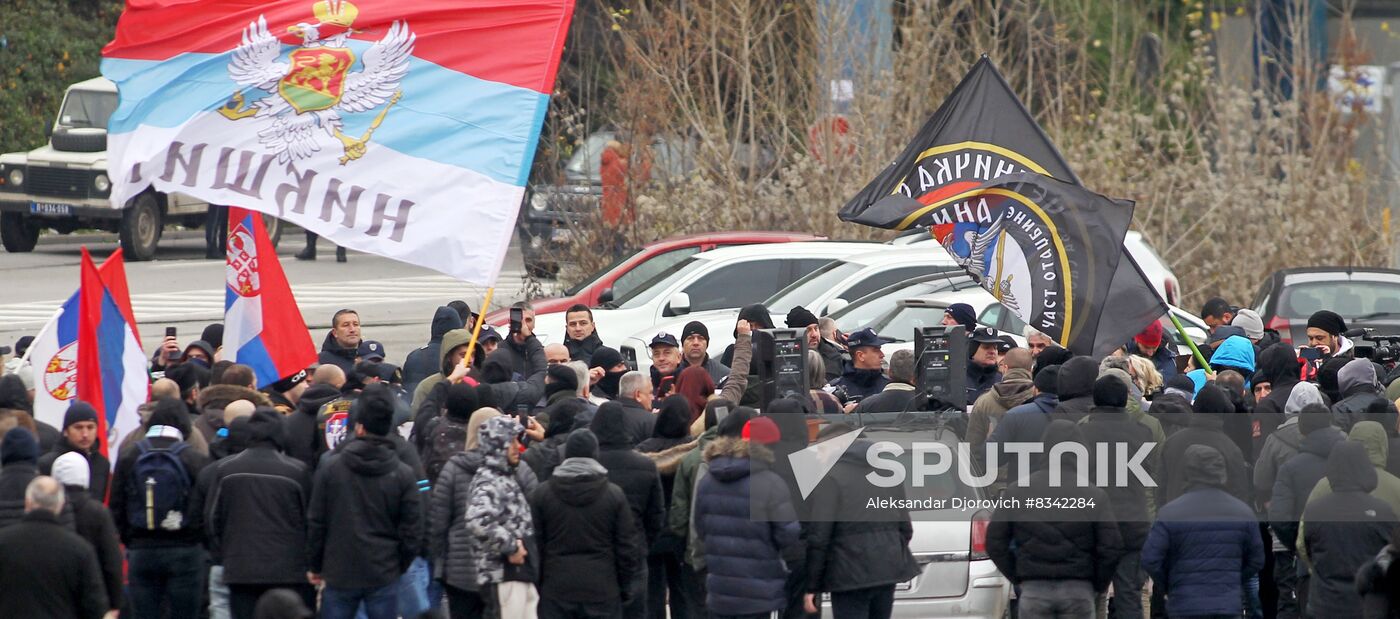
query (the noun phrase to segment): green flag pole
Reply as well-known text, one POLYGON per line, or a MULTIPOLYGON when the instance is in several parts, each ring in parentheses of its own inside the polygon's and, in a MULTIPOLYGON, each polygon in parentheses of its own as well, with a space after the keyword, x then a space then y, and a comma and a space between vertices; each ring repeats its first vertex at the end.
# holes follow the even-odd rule
POLYGON ((1196 363, 1199 368, 1210 372, 1210 366, 1200 350, 1185 330, 1182 324, 1176 316, 1169 310, 1167 315, 1177 331, 1181 336, 1191 351, 1196 363))

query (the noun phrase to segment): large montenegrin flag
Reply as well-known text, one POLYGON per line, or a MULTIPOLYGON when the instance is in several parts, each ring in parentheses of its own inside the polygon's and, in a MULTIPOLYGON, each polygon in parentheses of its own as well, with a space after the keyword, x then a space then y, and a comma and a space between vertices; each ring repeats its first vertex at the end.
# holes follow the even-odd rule
POLYGON ((226 307, 224 336, 225 358, 251 367, 255 373, 259 389, 304 370, 317 360, 317 352, 259 213, 232 206, 229 210, 228 239, 226 258, 226 307))
POLYGON ((59 311, 41 331, 27 353, 34 373, 35 395, 34 410, 36 420, 61 428, 63 417, 74 398, 81 398, 98 411, 100 448, 106 455, 110 445, 119 444, 126 434, 140 426, 138 407, 148 399, 149 391, 145 354, 142 350, 131 307, 121 251, 117 250, 99 267, 94 266, 85 247, 82 252, 80 287, 61 307, 59 311))
POLYGON ((217 204, 240 205, 290 221, 342 245, 431 268, 473 283, 494 284, 513 231, 573 9, 573 0, 356 0, 128 0, 114 39, 103 51, 102 73, 118 85, 121 102, 109 122, 109 160, 114 208, 147 189, 182 193, 217 204))

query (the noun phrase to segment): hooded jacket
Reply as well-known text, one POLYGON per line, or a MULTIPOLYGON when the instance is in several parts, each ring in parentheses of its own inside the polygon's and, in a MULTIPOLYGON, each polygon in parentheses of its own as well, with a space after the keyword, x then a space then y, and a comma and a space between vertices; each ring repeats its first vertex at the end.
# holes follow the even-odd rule
POLYGON ((1298 525, 1312 491, 1325 476, 1328 459, 1336 445, 1347 439, 1337 428, 1329 426, 1306 435, 1300 443, 1299 452, 1280 467, 1269 499, 1268 516, 1275 536, 1284 547, 1291 551, 1296 551, 1298 525))
POLYGON ((1093 387, 1099 373, 1098 364, 1088 357, 1073 357, 1060 366, 1057 391, 1058 403, 1051 415, 1052 421, 1061 419, 1077 422, 1088 415, 1093 406, 1093 387))
MULTIPOLYGON (((1070 481, 1078 475, 1078 461, 1071 452, 1059 461, 1060 470, 1055 471, 1062 483, 1057 488, 1051 484, 1051 461, 1047 458, 1035 458, 1032 473, 1024 486, 1018 483, 1009 485, 1004 496, 1018 500, 1019 506, 995 510, 988 528, 986 543, 987 553, 1003 575, 1016 584, 1033 581, 1086 580, 1099 592, 1106 591, 1122 552, 1122 540, 1110 502, 1102 489, 1090 485, 1080 486, 1070 481), (1067 511, 1031 506, 1031 499, 1062 498, 1086 508, 1067 511)), ((1084 438, 1076 425, 1066 420, 1055 420, 1047 428, 1042 438, 1047 452, 1053 446, 1065 442, 1082 443, 1084 438)))
POLYGON ((237 454, 212 464, 201 474, 191 504, 193 512, 200 515, 209 547, 224 569, 224 583, 254 585, 293 584, 303 582, 307 568, 305 550, 307 546, 306 524, 312 491, 312 476, 309 468, 299 460, 280 453, 263 425, 249 421, 253 428, 250 447, 237 454))
MULTIPOLYGON (((504 345, 488 355, 483 365, 483 373, 488 373, 488 367, 494 364, 510 368, 518 357, 523 358, 526 365, 526 373, 512 371, 512 380, 489 384, 488 387, 493 393, 495 403, 504 410, 514 410, 517 405, 533 406, 545 396, 545 386, 544 381, 547 368, 543 347, 536 338, 529 338, 523 346, 523 353, 518 353, 505 349, 504 345)), ((445 403, 445 397, 437 397, 436 394, 445 391, 446 383, 441 381, 435 389, 433 398, 438 404, 445 403)))
MULTIPOLYGON (((1094 406, 1090 415, 1079 426, 1092 462, 1097 466, 1097 445, 1105 445, 1109 451, 1109 471, 1115 471, 1120 461, 1116 455, 1117 444, 1126 445, 1126 454, 1134 454, 1144 445, 1151 445, 1154 440, 1151 430, 1145 425, 1133 419, 1124 408, 1116 407, 1094 406)), ((1149 490, 1135 475, 1129 475, 1122 483, 1110 483, 1104 487, 1114 513, 1117 517, 1125 551, 1130 552, 1140 549, 1145 541, 1154 510, 1148 509, 1149 490)), ((1150 458, 1144 463, 1150 476, 1158 476, 1156 462, 1150 458)))
POLYGON ((343 348, 334 337, 333 332, 328 331, 321 347, 317 363, 335 365, 341 368, 348 376, 352 374, 358 353, 358 348, 343 348))
MULTIPOLYGON (((137 484, 134 471, 140 454, 138 446, 134 445, 120 454, 111 479, 110 500, 109 507, 125 546, 129 549, 136 547, 165 547, 197 545, 201 539, 201 533, 198 528, 198 519, 187 515, 178 530, 171 531, 159 528, 155 530, 138 529, 131 527, 127 512, 128 506, 128 493, 136 492, 137 484)), ((209 464, 209 458, 196 452, 192 446, 180 451, 179 458, 190 478, 190 493, 194 492, 196 483, 203 468, 209 464)), ((146 438, 155 448, 171 448, 177 441, 174 437, 162 437, 146 438)), ((187 496, 187 510, 190 504, 187 496)))
POLYGON ((1253 424, 1254 453, 1260 454, 1266 440, 1286 419, 1286 405, 1294 386, 1299 383, 1300 365, 1295 351, 1286 344, 1279 343, 1263 349, 1257 359, 1258 370, 1271 384, 1271 393, 1257 403, 1252 414, 1253 424))
POLYGON ((689 404, 679 399, 668 398, 662 405, 656 419, 652 437, 637 445, 636 450, 652 460, 661 479, 664 503, 668 510, 671 505, 675 476, 684 455, 695 449, 698 443, 690 434, 689 404))
POLYGON ((1223 489, 1228 475, 1227 457, 1213 447, 1194 445, 1187 449, 1181 461, 1188 484, 1188 491, 1160 508, 1142 551, 1142 566, 1156 582, 1166 587, 1168 616, 1238 616, 1242 610, 1242 583, 1264 567, 1264 544, 1252 508, 1223 489))
POLYGON ((662 495, 662 485, 655 463, 645 456, 633 450, 634 442, 627 426, 626 413, 622 406, 616 403, 604 403, 596 412, 590 424, 590 429, 597 438, 600 448, 595 460, 607 470, 607 477, 610 482, 621 488, 643 535, 641 549, 649 548, 660 535, 665 519, 665 501, 662 495))
POLYGON ((1285 420, 1264 442, 1255 463, 1253 478, 1256 498, 1261 501, 1267 501, 1272 491, 1279 469, 1290 459, 1300 451, 1303 438, 1298 423, 1297 415, 1309 404, 1323 404, 1322 395, 1312 383, 1300 383, 1293 388, 1285 406, 1285 420))
POLYGON ((921 571, 908 546, 913 536, 913 527, 906 512, 898 519, 862 519, 845 517, 853 507, 861 509, 876 497, 888 497, 888 491, 878 490, 865 479, 872 470, 865 457, 872 443, 858 440, 844 452, 810 497, 812 516, 806 534, 807 560, 806 591, 810 593, 839 592, 902 583, 919 575, 921 571))
POLYGON ((89 465, 89 491, 92 496, 101 497, 106 497, 111 467, 109 460, 97 450, 83 451, 72 445, 65 436, 61 436, 52 450, 40 457, 37 463, 39 474, 44 475, 50 475, 54 461, 60 456, 69 452, 77 452, 87 460, 89 465))
POLYGON ((1394 619, 1400 616, 1400 561, 1396 561, 1400 553, 1396 549, 1393 535, 1392 541, 1358 571, 1355 578, 1357 592, 1362 596, 1364 619, 1394 619))
POLYGON ((93 619, 101 617, 119 603, 109 604, 105 591, 101 570, 92 547, 58 520, 50 511, 36 511, 25 514, 21 522, 0 531, 0 542, 5 550, 0 560, 0 581, 6 585, 6 595, 0 597, 0 617, 75 617, 93 619), (23 596, 11 593, 22 590, 23 596))
POLYGON ((1215 350, 1210 359, 1210 365, 1214 368, 1227 367, 1245 370, 1243 375, 1247 381, 1256 371, 1255 351, 1252 343, 1247 339, 1241 336, 1232 336, 1225 339, 1215 350))
POLYGON ((487 420, 480 432, 478 451, 483 455, 482 463, 469 486, 464 524, 469 534, 468 550, 474 561, 478 586, 506 581, 507 557, 516 553, 520 545, 534 537, 532 516, 523 489, 517 481, 514 466, 509 460, 508 453, 515 436, 524 429, 513 417, 500 416, 487 420))
MULTIPOLYGON (((486 460, 478 449, 455 454, 444 467, 433 489, 430 501, 429 526, 427 543, 430 557, 434 562, 434 574, 439 574, 446 583, 456 588, 469 591, 478 591, 476 561, 472 549, 473 539, 465 524, 468 497, 472 481, 486 460)), ((540 484, 530 466, 516 466, 513 471, 516 482, 528 497, 540 484)))
POLYGON ((1127 347, 1126 352, 1131 355, 1143 356, 1150 359, 1164 381, 1178 373, 1176 362, 1175 346, 1169 337, 1163 337, 1161 344, 1150 357, 1142 354, 1136 342, 1130 342, 1127 347))
POLYGON ((376 588, 393 583, 409 566, 421 547, 422 511, 418 480, 412 468, 400 460, 394 443, 385 437, 367 435, 351 440, 316 473, 308 517, 308 570, 319 574, 329 585, 341 588, 376 588))
POLYGON ((969 418, 966 438, 971 447, 973 460, 981 467, 985 465, 985 446, 988 437, 1008 411, 1031 400, 1035 396, 1030 371, 1017 368, 1007 372, 1001 382, 992 387, 990 391, 980 397, 973 403, 969 418))
POLYGON ((72 486, 65 486, 65 506, 71 505, 76 533, 94 547, 101 571, 109 604, 115 608, 119 608, 124 595, 123 567, 124 557, 114 522, 110 513, 101 501, 93 498, 88 489, 72 486))
POLYGON ((1312 574, 1309 584, 1308 610, 1311 616, 1344 619, 1362 618, 1362 600, 1353 582, 1359 569, 1387 544, 1398 517, 1389 504, 1373 496, 1378 473, 1362 445, 1348 440, 1334 449, 1327 463, 1327 478, 1337 490, 1310 500, 1304 511, 1300 534, 1300 557, 1306 561, 1312 574))
POLYGON ((430 338, 424 346, 410 352, 406 357, 401 369, 404 390, 412 394, 421 381, 441 371, 442 343, 444 335, 450 331, 465 328, 461 318, 457 311, 448 306, 440 306, 435 310, 430 327, 430 338))
POLYGON ((201 434, 207 444, 213 445, 218 437, 218 431, 225 427, 223 413, 228 404, 238 400, 247 400, 259 407, 272 407, 272 402, 265 394, 244 386, 228 384, 209 385, 200 390, 197 405, 200 414, 191 425, 193 430, 201 434))
POLYGON ((1161 451, 1161 477, 1157 497, 1158 505, 1165 505, 1183 494, 1187 490, 1188 481, 1179 463, 1186 462, 1185 453, 1192 445, 1202 445, 1214 448, 1223 456, 1226 469, 1226 481, 1223 488, 1233 496, 1247 504, 1251 502, 1252 481, 1239 448, 1223 431, 1225 414, 1233 414, 1234 406, 1224 391, 1212 385, 1206 385, 1198 394, 1188 426, 1169 437, 1161 451))
POLYGON ((542 484, 529 496, 541 555, 539 592, 542 598, 563 602, 597 604, 619 610, 642 592, 634 589, 637 576, 641 573, 644 550, 639 544, 642 535, 635 524, 631 509, 621 489, 607 480, 607 472, 597 461, 587 458, 569 458, 558 466, 550 480, 542 484))
POLYGON ((318 431, 318 418, 321 408, 326 404, 341 397, 339 390, 328 384, 313 385, 303 392, 294 412, 283 419, 284 453, 305 463, 310 470, 314 470, 321 454, 327 449, 323 434, 318 431))
MULTIPOLYGON (((998 446, 1008 443, 1019 442, 1039 442, 1052 420, 1051 415, 1058 403, 1057 395, 1050 393, 1040 393, 1028 402, 1008 410, 1001 421, 988 437, 986 444, 998 446)), ((1005 467, 1008 463, 1004 450, 998 452, 998 467, 1005 467)), ((1014 470, 1009 469, 1007 474, 1014 475, 1014 470)), ((982 458, 986 458, 985 449, 982 458)))
POLYGON ((704 456, 708 464, 708 475, 700 481, 696 490, 694 516, 697 535, 704 544, 707 575, 707 608, 716 615, 749 615, 783 610, 787 603, 785 587, 789 571, 782 558, 782 550, 798 542, 800 530, 786 483, 770 469, 772 455, 766 448, 735 438, 722 438, 705 446, 704 456))
MULTIPOLYGON (((443 334, 439 346, 439 354, 435 357, 436 363, 433 374, 423 378, 412 391, 413 395, 411 407, 415 414, 415 427, 418 423, 417 415, 423 408, 424 402, 429 396, 434 386, 443 381, 453 371, 449 364, 449 356, 453 349, 470 343, 471 331, 463 328, 450 330, 443 334)), ((436 401, 436 411, 441 409, 445 404, 445 390, 436 401)))
POLYGON ((1349 432, 1356 422, 1363 418, 1368 406, 1374 401, 1382 400, 1381 389, 1373 364, 1368 359, 1356 359, 1346 364, 1338 374, 1338 385, 1343 397, 1332 406, 1335 425, 1349 432))
MULTIPOLYGON (((1376 472, 1376 481, 1370 494, 1390 506, 1395 513, 1400 514, 1400 479, 1386 471, 1385 466, 1388 454, 1388 441, 1383 428, 1376 422, 1363 421, 1356 424, 1348 435, 1348 441, 1359 443, 1364 447, 1364 451, 1376 472)), ((1330 478, 1324 478, 1318 482, 1308 497, 1308 504, 1317 498, 1333 492, 1333 483, 1330 478)))

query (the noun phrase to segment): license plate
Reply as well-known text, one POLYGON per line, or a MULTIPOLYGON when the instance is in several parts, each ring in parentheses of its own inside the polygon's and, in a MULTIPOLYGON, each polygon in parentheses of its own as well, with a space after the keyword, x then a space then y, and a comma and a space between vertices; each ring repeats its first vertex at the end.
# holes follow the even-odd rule
POLYGON ((31 214, 49 216, 69 216, 72 214, 73 206, 67 204, 39 202, 31 202, 29 211, 31 214))
POLYGON ((565 229, 554 229, 551 234, 551 240, 557 242, 567 242, 571 237, 571 230, 565 229))

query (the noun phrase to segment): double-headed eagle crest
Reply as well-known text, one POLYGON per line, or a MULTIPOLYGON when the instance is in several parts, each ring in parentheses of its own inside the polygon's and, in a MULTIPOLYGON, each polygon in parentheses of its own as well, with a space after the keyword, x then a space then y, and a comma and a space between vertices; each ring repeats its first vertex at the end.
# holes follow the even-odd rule
POLYGON ((287 28, 287 32, 301 38, 301 44, 284 59, 282 53, 283 43, 270 33, 263 15, 243 29, 242 42, 234 51, 228 70, 230 78, 241 87, 218 112, 232 121, 252 118, 263 126, 257 133, 260 143, 277 157, 278 163, 287 164, 310 157, 322 149, 322 133, 339 141, 344 151, 338 162, 343 165, 364 155, 372 133, 382 123, 389 109, 401 98, 400 81, 407 75, 416 37, 403 22, 394 21, 385 36, 363 53, 361 71, 351 72, 357 54, 346 46, 358 9, 347 0, 321 0, 312 5, 316 23, 302 22, 287 28), (369 112, 383 106, 362 137, 344 135, 342 115, 369 112), (249 102, 243 92, 256 88, 268 94, 249 102), (322 39, 321 30, 341 31, 322 39))
POLYGON ((1011 289, 1011 281, 1015 275, 1007 275, 1002 279, 1004 255, 1005 232, 1003 226, 1004 216, 998 216, 987 228, 980 230, 965 230, 962 239, 969 250, 965 257, 955 250, 955 238, 951 232, 945 235, 940 241, 947 253, 977 281, 1010 311, 1019 315, 1019 305, 1011 289), (996 252, 992 257, 996 271, 991 278, 987 278, 988 252, 995 242, 996 252))

